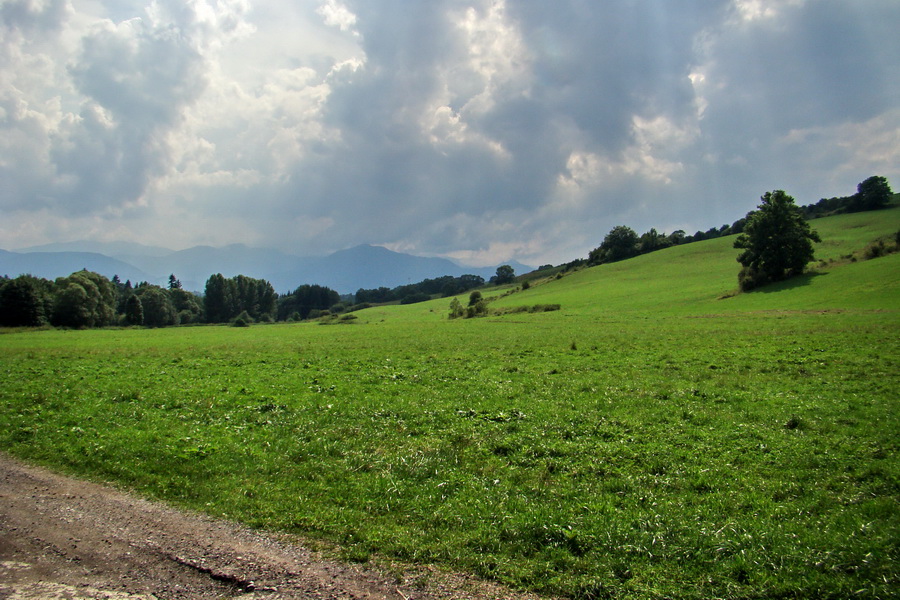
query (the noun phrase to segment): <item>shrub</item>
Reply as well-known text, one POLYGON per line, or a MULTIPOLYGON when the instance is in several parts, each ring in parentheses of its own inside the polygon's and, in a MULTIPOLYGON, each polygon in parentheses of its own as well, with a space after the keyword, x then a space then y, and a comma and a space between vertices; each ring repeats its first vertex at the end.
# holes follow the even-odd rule
POLYGON ((770 282, 769 278, 763 273, 750 266, 745 266, 740 271, 738 277, 739 286, 742 291, 747 292, 762 286, 770 282))
POLYGON ((883 241, 879 241, 869 245, 865 250, 864 255, 866 259, 871 259, 883 256, 887 252, 883 241))
POLYGON ((469 297, 469 301, 468 306, 472 307, 482 300, 482 296, 481 292, 476 290, 471 293, 469 297))
POLYGON ((557 311, 561 309, 561 304, 538 304, 531 307, 530 312, 548 312, 557 311))
POLYGON ((233 321, 233 323, 237 324, 237 321, 242 321, 244 325, 235 325, 238 326, 248 326, 254 322, 253 318, 249 314, 246 310, 240 313, 233 321))
POLYGON ((479 300, 473 305, 467 306, 467 318, 471 318, 479 316, 483 316, 487 314, 487 305, 483 300, 479 300))
POLYGON ((462 317, 466 314, 466 312, 459 300, 456 298, 452 298, 450 305, 450 311, 449 318, 454 319, 462 317))

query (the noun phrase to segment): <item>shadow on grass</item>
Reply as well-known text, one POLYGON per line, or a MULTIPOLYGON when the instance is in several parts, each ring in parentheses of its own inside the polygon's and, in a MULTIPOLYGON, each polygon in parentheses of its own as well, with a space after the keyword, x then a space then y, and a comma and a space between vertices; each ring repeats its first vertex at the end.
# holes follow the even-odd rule
POLYGON ((744 293, 757 294, 761 294, 774 293, 810 285, 815 278, 827 275, 827 272, 809 272, 783 281, 771 283, 766 285, 744 293))

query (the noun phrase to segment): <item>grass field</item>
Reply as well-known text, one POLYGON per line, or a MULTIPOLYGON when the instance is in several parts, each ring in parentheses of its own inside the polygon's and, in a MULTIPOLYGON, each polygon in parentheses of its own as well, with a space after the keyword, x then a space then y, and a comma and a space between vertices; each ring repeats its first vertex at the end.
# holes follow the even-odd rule
POLYGON ((900 491, 898 384, 900 352, 900 254, 853 262, 847 256, 900 229, 900 209, 813 221, 823 238, 818 273, 752 293, 735 295, 737 268, 731 237, 684 246, 535 283, 527 291, 490 290, 492 308, 559 303, 557 312, 447 320, 449 300, 362 310, 353 325, 288 325, 6 333, 0 337, 0 448, 26 459, 264 528, 295 532, 337 543, 346 559, 366 560, 375 555, 460 568, 523 588, 578 598, 888 598, 900 589, 900 491))

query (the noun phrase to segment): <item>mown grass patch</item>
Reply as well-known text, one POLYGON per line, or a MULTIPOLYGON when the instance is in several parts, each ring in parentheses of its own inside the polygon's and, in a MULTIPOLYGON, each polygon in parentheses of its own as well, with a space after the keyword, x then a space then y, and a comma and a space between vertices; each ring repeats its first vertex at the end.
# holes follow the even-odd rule
POLYGON ((2 447, 18 455, 84 475, 110 480, 161 498, 271 529, 292 531, 337 541, 358 561, 375 552, 408 560, 442 563, 527 588, 577 597, 846 596, 883 597, 897 584, 898 488, 896 380, 898 349, 895 323, 843 313, 671 319, 653 323, 618 321, 613 328, 548 313, 519 324, 503 318, 421 324, 415 331, 388 323, 346 328, 293 325, 237 329, 225 327, 151 331, 57 332, 5 336, 2 357, 6 378, 0 415, 2 447))

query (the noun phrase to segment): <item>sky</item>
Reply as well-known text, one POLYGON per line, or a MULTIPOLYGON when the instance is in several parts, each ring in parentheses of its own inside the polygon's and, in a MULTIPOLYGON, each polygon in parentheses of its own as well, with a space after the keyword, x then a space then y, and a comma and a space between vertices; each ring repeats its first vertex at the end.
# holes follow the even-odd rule
POLYGON ((179 250, 197 245, 270 247, 305 257, 368 243, 418 255, 447 257, 477 267, 513 260, 536 266, 582 258, 617 224, 643 231, 705 230, 735 221, 756 207, 765 191, 784 189, 801 204, 853 193, 864 178, 880 174, 900 189, 900 4, 894 0, 122 0, 0 0, 0 248, 10 250, 48 243, 80 240, 131 241, 179 250))

